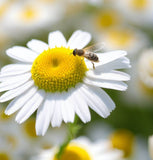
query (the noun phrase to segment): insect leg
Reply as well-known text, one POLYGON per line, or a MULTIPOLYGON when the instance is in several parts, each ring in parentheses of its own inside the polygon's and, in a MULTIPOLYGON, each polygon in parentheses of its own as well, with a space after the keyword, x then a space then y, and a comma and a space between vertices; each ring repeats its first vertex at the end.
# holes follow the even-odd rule
POLYGON ((91 62, 93 65, 93 69, 95 69, 95 66, 93 62, 91 62))

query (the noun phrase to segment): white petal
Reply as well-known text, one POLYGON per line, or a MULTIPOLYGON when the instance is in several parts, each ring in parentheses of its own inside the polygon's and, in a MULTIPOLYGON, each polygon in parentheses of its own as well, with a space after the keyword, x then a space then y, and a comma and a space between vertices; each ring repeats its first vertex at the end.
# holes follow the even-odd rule
POLYGON ((45 135, 46 132, 49 126, 51 119, 52 116, 54 111, 55 106, 53 105, 55 105, 54 94, 47 93, 46 98, 42 106, 38 108, 36 120, 36 131, 37 135, 43 135, 41 136, 45 135))
POLYGON ((75 92, 72 92, 69 100, 70 100, 73 105, 74 105, 74 109, 76 113, 84 123, 89 122, 91 119, 91 117, 89 109, 87 104, 85 100, 83 99, 82 94, 79 88, 80 87, 82 86, 77 87, 75 88, 75 92))
POLYGON ((83 48, 90 42, 91 38, 91 34, 87 32, 84 32, 80 30, 78 30, 74 32, 68 41, 67 46, 68 47, 70 47, 72 49, 79 48, 77 49, 82 49, 83 48))
MULTIPOLYGON (((130 67, 130 62, 128 58, 126 57, 122 57, 113 61, 103 65, 99 65, 99 63, 96 67, 95 72, 103 72, 110 71, 116 69, 121 69, 130 68, 131 66, 130 67)), ((90 69, 92 67, 91 65, 90 69)))
POLYGON ((73 123, 71 122, 74 122, 75 112, 74 111, 73 104, 69 101, 68 97, 70 96, 69 92, 66 92, 62 95, 63 99, 62 97, 61 110, 63 119, 65 123, 69 122, 73 123))
POLYGON ((3 75, 14 75, 23 73, 27 72, 31 70, 32 65, 26 64, 11 64, 4 66, 1 70, 1 75, 0 76, 3 75))
POLYGON ((60 31, 57 31, 49 33, 49 37, 48 44, 49 42, 49 47, 52 48, 64 46, 66 46, 66 41, 63 35, 60 31))
POLYGON ((3 94, 0 98, 0 102, 5 102, 10 100, 18 96, 24 92, 31 87, 34 83, 33 81, 29 81, 23 85, 19 87, 6 92, 6 93, 3 94))
POLYGON ((124 91, 127 89, 127 84, 124 83, 119 81, 108 80, 104 80, 93 78, 94 79, 88 78, 84 78, 84 83, 95 86, 105 88, 117 90, 124 91))
POLYGON ((82 90, 83 95, 82 93, 84 99, 85 99, 87 103, 90 107, 91 108, 102 117, 105 118, 109 116, 110 115, 110 111, 108 110, 107 106, 101 99, 104 99, 103 98, 102 96, 100 100, 100 98, 95 94, 94 93, 92 90, 88 90, 82 87, 81 92, 82 90), (91 92, 91 93, 88 92, 92 91, 91 92))
POLYGON ((60 127, 60 126, 62 122, 61 106, 61 101, 60 101, 58 96, 56 96, 55 105, 53 115, 51 119, 51 123, 52 127, 60 127))
POLYGON ((130 76, 127 74, 123 72, 119 71, 112 71, 104 73, 99 73, 99 74, 93 71, 89 70, 90 71, 86 72, 86 76, 89 78, 93 78, 105 80, 111 80, 122 81, 126 81, 130 80, 130 76))
POLYGON ((123 152, 121 150, 113 149, 111 150, 110 150, 106 152, 102 153, 104 154, 99 155, 98 159, 99 158, 98 160, 103 160, 101 159, 109 160, 113 160, 111 159, 116 160, 123 160, 122 156, 123 158, 123 152))
POLYGON ((36 55, 38 54, 34 52, 27 48, 18 46, 16 46, 11 48, 7 50, 6 49, 6 54, 12 58, 20 61, 25 62, 32 63, 38 55, 36 55))
POLYGON ((32 50, 40 54, 41 53, 45 50, 48 50, 49 47, 47 43, 46 45, 46 43, 39 40, 34 39, 30 41, 27 43, 27 46, 32 50))
POLYGON ((13 100, 10 102, 5 111, 5 114, 9 115, 15 112, 22 107, 23 107, 24 104, 36 93, 37 89, 37 87, 33 86, 35 87, 33 87, 30 89, 25 93, 24 93, 18 97, 17 97, 13 100))
POLYGON ((92 99, 92 97, 96 97, 96 99, 93 99, 95 104, 100 107, 100 106, 103 107, 101 106, 107 107, 110 112, 115 109, 115 104, 109 96, 104 90, 100 88, 87 85, 85 85, 84 84, 83 89, 85 89, 88 96, 89 95, 92 99), (99 105, 102 104, 104 105, 99 105))
POLYGON ((26 82, 31 78, 31 73, 27 73, 20 75, 12 77, 13 78, 9 78, 5 81, 1 83, 0 84, 0 92, 13 89, 14 88, 18 87, 22 85, 26 82))
POLYGON ((127 52, 122 50, 116 50, 118 51, 114 51, 103 53, 98 54, 99 60, 100 61, 99 64, 105 64, 113 61, 120 58, 125 56, 126 54, 127 56, 127 52))
POLYGON ((28 119, 35 111, 42 103, 45 97, 45 91, 43 90, 38 90, 32 98, 31 96, 31 99, 25 104, 17 115, 15 120, 19 123, 22 123, 28 119))

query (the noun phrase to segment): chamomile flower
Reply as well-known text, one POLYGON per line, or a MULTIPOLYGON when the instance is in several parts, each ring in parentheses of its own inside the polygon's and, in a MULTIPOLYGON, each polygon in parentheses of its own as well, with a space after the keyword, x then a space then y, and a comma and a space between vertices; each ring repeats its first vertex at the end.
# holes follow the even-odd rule
POLYGON ((0 87, 0 91, 7 91, 0 98, 0 103, 12 100, 4 112, 9 115, 20 109, 20 110, 16 117, 16 121, 19 123, 23 123, 25 121, 37 110, 36 121, 36 131, 37 135, 44 135, 47 130, 50 123, 51 122, 52 127, 59 127, 63 120, 65 123, 74 121, 75 113, 77 114, 84 123, 89 122, 91 119, 90 111, 88 106, 100 115, 105 118, 110 115, 110 112, 115 108, 115 104, 102 88, 112 89, 121 91, 125 91, 127 89, 127 85, 121 81, 126 81, 130 79, 129 75, 121 71, 117 71, 116 69, 130 68, 129 59, 125 58, 126 52, 121 50, 104 53, 96 53, 99 59, 99 63, 95 63, 95 69, 93 69, 93 65, 90 60, 85 59, 81 56, 74 56, 72 52, 76 48, 82 49, 88 44, 91 39, 91 35, 87 32, 78 30, 74 32, 67 43, 60 31, 51 32, 49 35, 49 45, 39 40, 32 40, 27 43, 28 48, 24 47, 16 46, 9 49, 6 52, 8 56, 20 62, 18 63, 5 66, 1 69, 0 80, 1 82, 0 87))
POLYGON ((152 63, 153 65, 153 49, 146 49, 148 50, 144 50, 137 59, 133 61, 132 68, 130 71, 131 79, 128 86, 129 86, 128 91, 124 94, 122 94, 124 100, 132 104, 136 104, 136 106, 143 107, 152 106, 153 87, 153 82, 152 78, 153 68, 152 63), (129 101, 130 98, 130 102, 129 101))
POLYGON ((100 9, 102 10, 96 12, 95 15, 94 17, 93 15, 93 23, 91 23, 95 25, 93 27, 97 30, 102 31, 106 31, 110 29, 115 27, 116 26, 120 25, 122 23, 123 19, 120 13, 117 9, 113 7, 108 5, 107 7, 107 5, 102 8, 104 9, 100 9))
POLYGON ((65 125, 64 124, 59 128, 49 128, 48 131, 45 136, 41 137, 40 137, 36 135, 35 126, 35 119, 34 117, 30 117, 26 122, 21 125, 22 136, 23 136, 25 141, 27 141, 29 145, 29 148, 27 152, 33 154, 30 152, 41 151, 39 150, 51 148, 53 146, 63 143, 66 137, 67 133, 67 129, 65 125), (33 150, 31 151, 31 147, 33 147, 33 150))
POLYGON ((130 159, 134 160, 138 159, 140 160, 149 159, 149 157, 147 149, 147 145, 146 141, 143 137, 136 135, 132 132, 130 130, 124 129, 116 129, 109 125, 105 123, 97 122, 93 122, 88 125, 85 131, 86 135, 91 139, 95 141, 97 141, 101 139, 107 139, 111 145, 112 148, 115 148, 121 150, 123 153, 123 157, 129 160, 130 159))
POLYGON ((123 26, 121 27, 114 27, 106 32, 99 34, 99 39, 103 41, 105 41, 106 45, 110 50, 114 50, 119 49, 119 48, 127 51, 130 55, 134 55, 142 50, 142 48, 146 47, 147 46, 149 41, 148 40, 146 36, 141 32, 136 30, 136 29, 128 27, 129 26, 123 26))
POLYGON ((2 22, 3 19, 8 10, 12 3, 11 1, 7 0, 1 0, 0 3, 0 21, 2 22))
POLYGON ((149 150, 150 156, 152 160, 153 158, 153 135, 151 136, 150 136, 148 140, 149 150))
MULTIPOLYGON (((110 146, 109 142, 106 140, 94 143, 90 142, 87 138, 83 137, 80 137, 80 138, 73 140, 72 140, 66 148, 61 156, 60 160, 73 160, 71 159, 78 160, 99 160, 103 159, 108 160, 121 160, 122 158, 122 151, 115 149, 111 149, 110 146)), ((58 150, 58 147, 54 147, 54 148, 45 151, 45 150, 40 153, 41 154, 37 156, 32 158, 31 160, 56 160, 56 154, 58 150)))
POLYGON ((36 0, 29 0, 25 1, 16 1, 9 9, 5 17, 4 25, 7 30, 7 32, 8 30, 13 37, 17 36, 17 33, 20 34, 24 35, 24 36, 39 29, 46 28, 50 27, 53 23, 57 22, 62 16, 64 11, 64 7, 62 7, 62 4, 58 3, 56 3, 56 0, 49 4, 42 3, 36 0))
POLYGON ((0 114, 0 159, 3 160, 19 160, 23 158, 23 155, 25 155, 28 148, 29 147, 27 142, 24 138, 21 130, 19 126, 15 123, 13 123, 12 119, 13 119, 12 117, 4 115, 4 112, 1 111, 0 114))
POLYGON ((153 11, 153 1, 151 0, 126 0, 122 1, 124 0, 119 0, 118 3, 113 3, 118 6, 118 7, 122 12, 123 15, 125 15, 126 19, 135 24, 142 26, 146 26, 150 25, 150 27, 153 23, 152 17, 153 11))

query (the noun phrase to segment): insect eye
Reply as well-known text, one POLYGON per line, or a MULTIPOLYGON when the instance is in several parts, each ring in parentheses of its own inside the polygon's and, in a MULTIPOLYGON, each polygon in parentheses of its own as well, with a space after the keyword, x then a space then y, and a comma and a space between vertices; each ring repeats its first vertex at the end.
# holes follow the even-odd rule
POLYGON ((76 56, 77 50, 78 49, 74 49, 73 51, 73 55, 76 56))

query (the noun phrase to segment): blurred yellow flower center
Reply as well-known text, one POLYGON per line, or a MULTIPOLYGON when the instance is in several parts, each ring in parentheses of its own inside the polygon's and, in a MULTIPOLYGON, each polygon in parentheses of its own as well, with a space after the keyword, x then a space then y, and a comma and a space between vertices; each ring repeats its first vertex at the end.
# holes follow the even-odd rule
POLYGON ((130 3, 131 7, 134 9, 138 10, 142 10, 146 9, 146 8, 148 4, 148 0, 131 0, 130 3))
POLYGON ((56 0, 39 0, 40 2, 47 3, 51 3, 55 1, 56 0))
POLYGON ((6 12, 8 10, 11 3, 12 2, 5 2, 1 4, 0 7, 0 17, 2 17, 6 12))
POLYGON ((124 157, 129 157, 132 153, 134 140, 134 136, 130 131, 126 130, 118 130, 112 134, 111 139, 112 144, 113 148, 116 148, 124 151, 124 157))
MULTIPOLYGON (((87 151, 84 149, 76 145, 70 145, 67 147, 66 148, 61 156, 61 158, 59 160, 91 160, 91 158, 87 151)), ((57 159, 55 155, 54 160, 57 160, 57 159)))
POLYGON ((17 139, 18 137, 10 135, 7 135, 6 138, 8 142, 8 144, 13 148, 11 149, 15 149, 17 145, 18 141, 17 143, 17 139))
POLYGON ((3 110, 0 114, 0 122, 2 120, 6 121, 4 120, 9 120, 10 116, 6 115, 3 110))
POLYGON ((0 160, 10 160, 10 157, 6 154, 8 153, 2 152, 0 152, 0 160))
POLYGON ((82 58, 83 57, 75 56, 72 54, 73 50, 68 48, 64 48, 64 47, 59 48, 55 48, 49 49, 43 52, 37 57, 33 63, 31 71, 32 75, 32 79, 34 80, 35 85, 39 87, 39 88, 49 92, 58 92, 67 91, 69 88, 74 87, 77 83, 82 82, 83 79, 87 70, 87 68, 84 61, 82 58))
POLYGON ((22 20, 27 21, 31 21, 38 15, 38 11, 32 7, 28 6, 29 7, 25 7, 22 12, 20 16, 22 20))
POLYGON ((106 38, 109 44, 111 44, 111 46, 116 47, 125 48, 132 44, 134 40, 134 36, 133 36, 132 32, 131 32, 127 30, 122 29, 120 30, 111 30, 108 34, 106 38))
POLYGON ((35 121, 32 117, 31 119, 29 119, 22 125, 24 125, 23 128, 27 135, 32 138, 36 138, 37 136, 36 137, 35 126, 35 121))
POLYGON ((96 23, 99 29, 108 29, 109 27, 113 27, 115 25, 119 23, 120 16, 119 15, 116 11, 112 10, 103 10, 105 11, 101 12, 97 15, 96 16, 96 23))

